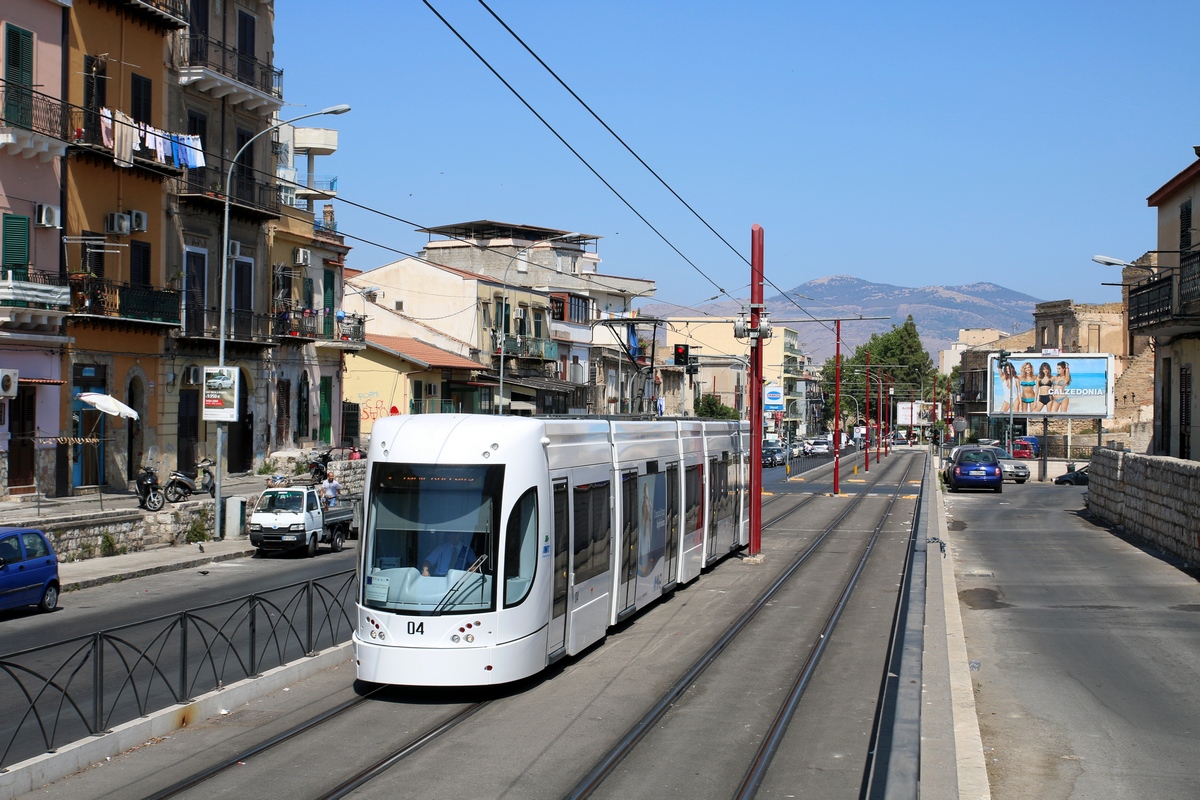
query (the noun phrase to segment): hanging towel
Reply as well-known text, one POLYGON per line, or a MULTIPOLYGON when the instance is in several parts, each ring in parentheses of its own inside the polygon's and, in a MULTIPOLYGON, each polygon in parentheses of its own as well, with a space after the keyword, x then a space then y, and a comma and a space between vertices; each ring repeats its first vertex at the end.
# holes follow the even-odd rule
POLYGON ((114 161, 117 166, 124 167, 133 167, 132 152, 137 131, 134 121, 120 110, 114 110, 113 115, 114 129, 113 133, 114 143, 114 161))
POLYGON ((107 108, 102 108, 100 112, 100 124, 102 141, 105 147, 110 148, 114 147, 112 112, 107 108))

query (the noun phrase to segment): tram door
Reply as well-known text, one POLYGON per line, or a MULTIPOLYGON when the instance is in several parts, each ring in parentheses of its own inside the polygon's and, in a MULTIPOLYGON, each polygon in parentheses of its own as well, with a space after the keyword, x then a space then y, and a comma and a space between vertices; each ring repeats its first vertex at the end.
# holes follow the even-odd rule
POLYGON ((708 506, 708 522, 705 553, 706 563, 710 562, 716 558, 716 551, 719 503, 721 481, 719 475, 719 461, 715 457, 709 459, 707 472, 709 501, 708 506))
POLYGON ((567 610, 569 595, 569 577, 571 569, 570 520, 568 501, 568 485, 566 480, 554 483, 552 492, 553 496, 554 574, 552 589, 552 610, 549 631, 549 653, 552 657, 564 651, 566 642, 567 610))
POLYGON ((680 466, 676 463, 668 466, 666 473, 666 533, 663 576, 664 588, 668 588, 676 583, 678 576, 678 561, 682 535, 679 510, 680 466))
POLYGON ((622 473, 621 488, 621 512, 620 555, 617 610, 619 619, 621 614, 634 611, 639 543, 637 494, 638 486, 638 476, 636 470, 622 473))

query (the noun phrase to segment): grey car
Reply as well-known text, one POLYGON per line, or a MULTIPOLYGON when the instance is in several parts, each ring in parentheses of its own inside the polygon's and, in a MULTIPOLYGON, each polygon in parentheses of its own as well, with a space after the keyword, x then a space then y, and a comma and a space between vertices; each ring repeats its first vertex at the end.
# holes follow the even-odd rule
POLYGON ((992 450, 1001 464, 1004 480, 1011 480, 1021 485, 1030 479, 1030 471, 1027 464, 1016 459, 1002 447, 994 446, 983 448, 992 450))

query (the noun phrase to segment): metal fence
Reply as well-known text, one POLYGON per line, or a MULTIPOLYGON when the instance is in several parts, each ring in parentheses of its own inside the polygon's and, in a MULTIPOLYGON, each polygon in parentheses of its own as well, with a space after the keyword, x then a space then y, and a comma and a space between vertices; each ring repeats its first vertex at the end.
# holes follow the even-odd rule
POLYGON ((171 706, 190 702, 197 696, 346 641, 353 632, 357 581, 354 569, 331 575, 15 653, 0 657, 0 773, 17 762, 80 739, 108 732, 115 726, 171 706))

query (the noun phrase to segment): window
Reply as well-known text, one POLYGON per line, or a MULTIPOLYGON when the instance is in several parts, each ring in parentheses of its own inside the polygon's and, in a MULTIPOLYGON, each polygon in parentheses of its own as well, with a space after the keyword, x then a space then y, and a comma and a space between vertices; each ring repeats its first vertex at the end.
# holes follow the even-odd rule
POLYGON ((398 300, 394 302, 395 311, 400 312, 404 312, 404 301, 398 300))
POLYGON ((28 559, 33 559, 46 557, 50 555, 50 550, 42 536, 35 532, 26 532, 21 535, 25 546, 26 555, 28 559))
POLYGON ((587 324, 589 321, 589 301, 586 297, 571 296, 569 300, 569 317, 568 321, 580 324, 587 324))
POLYGON ((188 135, 200 136, 201 146, 202 150, 207 141, 207 116, 202 113, 194 111, 188 111, 187 131, 188 135))
POLYGON ((84 105, 83 136, 85 141, 95 144, 101 143, 99 110, 107 105, 107 60, 96 56, 84 55, 84 105))
POLYGON ((609 568, 609 541, 611 533, 611 517, 609 509, 609 482, 603 482, 576 486, 574 490, 574 550, 573 561, 576 585, 605 573, 609 568))
POLYGON ((4 214, 2 221, 2 228, 0 228, 0 266, 6 270, 12 267, 18 267, 27 268, 30 261, 29 245, 30 233, 30 218, 22 215, 4 214))
POLYGON ((505 589, 505 607, 517 606, 528 595, 535 576, 538 551, 537 487, 528 489, 514 507, 511 513, 505 535, 505 589))
POLYGON ((31 127, 33 122, 33 108, 31 91, 33 86, 33 36, 31 32, 9 24, 6 26, 5 47, 5 65, 4 78, 8 88, 4 100, 3 115, 8 124, 14 124, 24 127, 31 127))
POLYGON ((148 242, 134 240, 130 242, 130 285, 146 288, 151 286, 151 248, 148 242))
POLYGON ((1190 366, 1181 366, 1179 373, 1179 458, 1190 460, 1191 456, 1190 440, 1191 436, 1192 388, 1192 375, 1190 366))
POLYGON ((23 558, 18 538, 15 534, 0 539, 0 558, 6 564, 21 562, 23 558))
POLYGON ((533 337, 539 339, 545 338, 543 333, 544 313, 542 310, 534 310, 533 313, 534 320, 533 329, 533 337))
POLYGON ((85 240, 80 247, 81 257, 80 267, 82 272, 97 277, 103 277, 105 265, 104 256, 104 235, 96 232, 84 231, 82 235, 85 240))
POLYGON ((131 74, 131 116, 135 122, 149 124, 153 122, 152 111, 152 95, 153 83, 151 79, 137 74, 131 74))
POLYGON ((699 465, 692 465, 685 468, 685 536, 701 529, 703 520, 702 497, 702 479, 699 465))
POLYGON ((1179 249, 1182 251, 1190 250, 1192 246, 1192 238, 1191 234, 1192 222, 1192 200, 1189 198, 1180 205, 1180 226, 1179 249))

